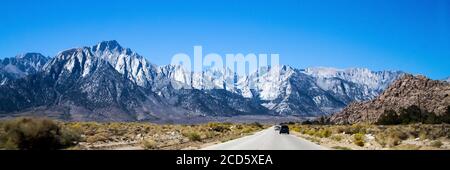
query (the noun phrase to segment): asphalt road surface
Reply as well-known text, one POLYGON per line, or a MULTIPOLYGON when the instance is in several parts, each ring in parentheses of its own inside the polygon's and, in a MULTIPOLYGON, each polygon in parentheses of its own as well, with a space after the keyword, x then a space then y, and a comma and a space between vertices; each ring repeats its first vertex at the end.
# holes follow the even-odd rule
POLYGON ((326 148, 301 138, 291 135, 283 134, 279 134, 279 131, 275 131, 273 127, 264 130, 256 133, 252 135, 233 140, 223 143, 215 145, 210 146, 202 149, 203 150, 324 150, 328 148, 326 148))

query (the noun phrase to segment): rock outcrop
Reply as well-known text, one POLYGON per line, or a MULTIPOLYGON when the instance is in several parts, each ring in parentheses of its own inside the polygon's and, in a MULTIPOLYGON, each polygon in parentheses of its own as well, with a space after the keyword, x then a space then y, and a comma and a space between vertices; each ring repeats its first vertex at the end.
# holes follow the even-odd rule
POLYGON ((334 114, 329 117, 330 122, 336 124, 350 124, 364 122, 375 123, 384 112, 386 110, 393 110, 398 112, 402 108, 406 108, 413 105, 417 106, 424 112, 433 113, 437 115, 442 115, 447 111, 447 107, 450 106, 450 83, 436 80, 432 80, 420 75, 416 76, 410 75, 408 74, 399 79, 392 84, 379 96, 373 100, 365 102, 352 103, 340 112, 334 114))

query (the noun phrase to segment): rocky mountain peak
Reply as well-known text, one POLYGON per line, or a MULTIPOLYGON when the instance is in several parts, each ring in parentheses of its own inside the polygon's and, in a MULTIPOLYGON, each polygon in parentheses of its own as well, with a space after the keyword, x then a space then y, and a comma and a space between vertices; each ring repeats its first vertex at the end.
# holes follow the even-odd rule
POLYGON ((377 120, 384 111, 389 110, 399 111, 400 109, 409 107, 414 105, 419 107, 421 110, 439 115, 443 114, 450 105, 450 84, 442 81, 433 80, 421 75, 413 76, 415 75, 406 74, 393 83, 379 96, 373 100, 366 102, 353 103, 348 106, 342 111, 331 116, 330 118, 331 122, 339 124, 347 123, 368 122, 373 123, 377 121, 377 120))
POLYGON ((116 50, 114 49, 121 50, 124 48, 115 40, 112 40, 108 41, 103 41, 98 44, 93 46, 93 49, 96 51, 114 50, 116 50))
POLYGON ((98 43, 98 44, 91 47, 92 51, 92 52, 97 54, 103 58, 108 55, 120 54, 125 55, 136 57, 140 59, 144 58, 131 50, 132 49, 122 47, 116 40, 111 40, 109 41, 105 41, 98 43))
POLYGON ((304 73, 320 79, 338 78, 343 79, 349 81, 353 83, 361 84, 373 90, 384 90, 390 82, 392 82, 403 74, 403 72, 397 71, 372 71, 366 68, 358 68, 340 69, 324 67, 317 67, 313 68, 309 68, 305 69, 304 73))
POLYGON ((39 53, 23 53, 25 54, 20 54, 15 57, 17 59, 21 59, 33 61, 34 59, 34 61, 48 58, 43 55, 39 53))
POLYGON ((23 54, 19 54, 12 58, 6 58, 2 60, 0 60, 0 65, 4 65, 5 66, 9 64, 14 65, 29 64, 34 65, 38 64, 42 64, 42 65, 50 59, 39 53, 25 53, 23 54))
POLYGON ((75 48, 67 50, 61 52, 55 57, 54 61, 51 62, 47 65, 53 65, 53 63, 58 62, 62 60, 70 60, 65 67, 67 70, 71 70, 76 67, 76 68, 80 68, 84 76, 89 73, 93 69, 95 68, 95 64, 99 61, 102 63, 106 61, 108 63, 116 70, 126 78, 141 86, 145 87, 149 86, 156 75, 157 69, 152 63, 148 62, 145 58, 128 48, 123 48, 117 41, 114 40, 110 41, 104 41, 98 44, 91 47, 87 47, 75 48))
POLYGON ((34 74, 42 70, 43 66, 51 59, 47 57, 46 57, 39 53, 24 53, 11 58, 6 58, 2 60, 0 60, 0 85, 4 84, 9 81, 24 77, 28 75, 34 74))

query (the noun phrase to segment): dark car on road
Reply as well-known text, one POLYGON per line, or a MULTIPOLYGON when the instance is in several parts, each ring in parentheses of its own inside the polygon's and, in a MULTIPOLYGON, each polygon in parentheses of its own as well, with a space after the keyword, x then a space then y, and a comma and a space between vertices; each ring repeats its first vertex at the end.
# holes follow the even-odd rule
POLYGON ((282 134, 289 134, 289 127, 286 125, 281 125, 279 133, 282 134))

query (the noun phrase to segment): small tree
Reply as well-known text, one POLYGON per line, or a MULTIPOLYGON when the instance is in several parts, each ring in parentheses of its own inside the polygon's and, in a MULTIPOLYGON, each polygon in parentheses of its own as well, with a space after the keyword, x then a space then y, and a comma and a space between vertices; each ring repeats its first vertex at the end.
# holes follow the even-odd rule
POLYGON ((450 106, 448 106, 447 109, 447 111, 441 116, 438 118, 442 121, 441 122, 445 123, 450 124, 450 106))
POLYGON ((307 121, 303 121, 302 124, 305 125, 311 125, 313 123, 309 120, 305 120, 307 121))
POLYGON ((417 123, 422 122, 422 115, 421 111, 419 107, 415 105, 412 105, 405 109, 405 108, 400 109, 400 113, 399 117, 400 121, 402 124, 417 123))
POLYGON ((434 113, 431 113, 425 112, 422 117, 423 121, 422 119, 422 123, 429 124, 437 124, 442 123, 442 120, 439 119, 441 118, 434 113))
POLYGON ((389 110, 385 110, 383 114, 380 117, 376 123, 376 124, 381 125, 393 125, 398 124, 400 123, 399 118, 399 117, 395 111, 390 109, 389 110))

